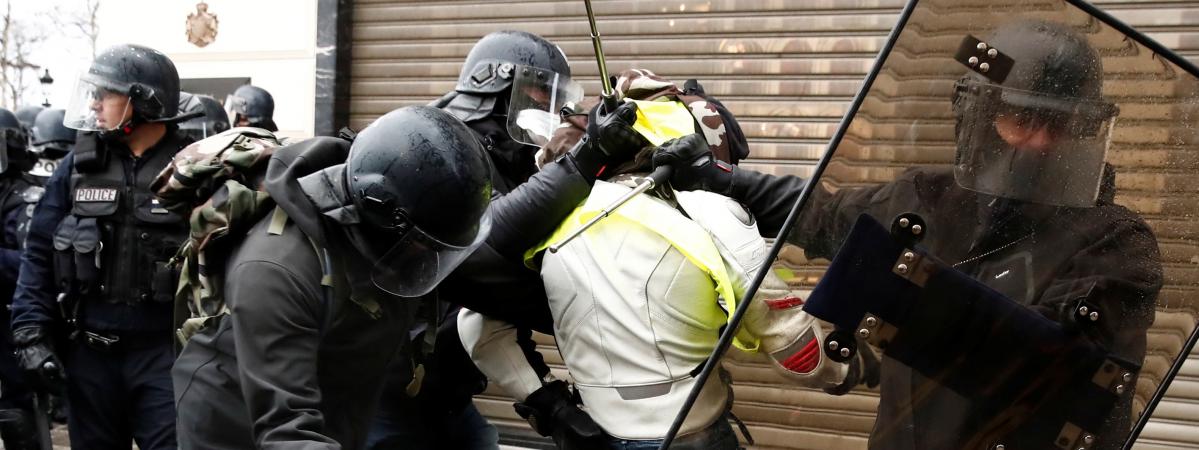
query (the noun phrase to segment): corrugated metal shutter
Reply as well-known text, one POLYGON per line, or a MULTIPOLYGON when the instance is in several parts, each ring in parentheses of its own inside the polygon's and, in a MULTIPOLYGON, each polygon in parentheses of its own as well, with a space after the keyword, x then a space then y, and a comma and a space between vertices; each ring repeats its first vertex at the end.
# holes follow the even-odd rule
MULTIPOLYGON (((631 67, 647 68, 675 80, 699 79, 709 93, 723 100, 737 116, 751 143, 752 157, 744 166, 765 172, 807 175, 821 154, 902 7, 903 0, 598 0, 594 3, 612 72, 631 67)), ((591 94, 599 90, 582 1, 437 1, 355 0, 350 122, 357 129, 398 106, 426 103, 453 88, 462 61, 474 41, 491 30, 520 29, 535 32, 559 44, 570 57, 573 72, 591 94)), ((748 423, 762 448, 863 448, 878 397, 868 392, 836 398, 787 386, 763 365, 735 356, 728 364, 737 382, 737 414, 748 423)), ((1185 1, 1105 0, 1099 6, 1193 60, 1199 58, 1199 5, 1185 1)), ((1140 449, 1199 448, 1199 359, 1190 360, 1146 431, 1140 449)), ((494 390, 477 399, 482 411, 499 424, 528 428, 512 411, 510 401, 494 390)), ((1150 337, 1152 350, 1162 355, 1177 351, 1184 337, 1168 330, 1177 317, 1159 317, 1160 329, 1150 337)), ((1154 224, 1190 235, 1195 232, 1184 217, 1158 217, 1154 224)), ((561 365, 550 339, 541 341, 549 362, 561 365)), ((1159 362, 1153 372, 1164 372, 1159 362)))

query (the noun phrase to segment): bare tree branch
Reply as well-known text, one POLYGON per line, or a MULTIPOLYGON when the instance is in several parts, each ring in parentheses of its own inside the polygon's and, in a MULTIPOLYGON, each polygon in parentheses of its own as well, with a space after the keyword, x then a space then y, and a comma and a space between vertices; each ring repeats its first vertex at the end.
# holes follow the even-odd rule
POLYGON ((46 35, 41 33, 37 27, 20 22, 12 15, 12 2, 6 2, 4 13, 0 20, 0 87, 5 92, 0 97, 0 104, 12 109, 19 106, 20 99, 31 83, 27 83, 26 75, 28 71, 35 71, 42 66, 32 61, 32 55, 38 44, 46 39, 46 35))
POLYGON ((97 52, 97 43, 99 35, 99 26, 98 15, 102 0, 81 0, 83 8, 65 8, 57 5, 48 16, 52 23, 59 29, 72 30, 72 33, 88 41, 91 51, 90 57, 94 57, 97 52))

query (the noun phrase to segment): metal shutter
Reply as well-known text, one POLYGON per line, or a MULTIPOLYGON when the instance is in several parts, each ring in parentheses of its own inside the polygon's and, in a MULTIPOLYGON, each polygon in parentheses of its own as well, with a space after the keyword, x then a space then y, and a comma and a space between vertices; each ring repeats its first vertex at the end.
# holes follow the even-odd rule
MULTIPOLYGON (((676 81, 696 78, 736 114, 751 144, 752 156, 743 166, 770 173, 807 175, 822 153, 905 1, 901 0, 595 0, 595 6, 611 72, 632 67, 647 68, 676 81)), ((473 43, 487 32, 502 29, 520 29, 540 34, 561 46, 570 58, 574 75, 592 95, 599 90, 583 4, 578 0, 542 1, 356 0, 353 11, 351 82, 351 126, 361 128, 380 115, 400 106, 426 103, 453 89, 461 63, 473 43)), ((748 423, 761 448, 862 448, 872 423, 877 396, 868 392, 839 397, 788 387, 766 367, 736 355, 727 364, 736 379, 737 414, 748 423)), ((1174 0, 1102 0, 1099 6, 1191 59, 1199 58, 1199 4, 1174 0)), ((1142 437, 1142 449, 1199 448, 1199 359, 1191 359, 1142 437)), ((1199 234, 1186 215, 1195 212, 1193 206, 1160 209, 1162 201, 1131 205, 1149 217, 1162 240, 1199 234)), ((1162 374, 1165 355, 1176 352, 1185 338, 1176 331, 1190 326, 1161 316, 1150 337, 1151 352, 1159 352, 1159 362, 1149 370, 1162 374)), ((513 413, 510 400, 494 389, 476 399, 484 413, 498 424, 526 430, 528 426, 513 413)), ((541 337, 547 361, 562 369, 551 339, 541 337)), ((1186 256, 1171 266, 1186 271, 1185 260, 1199 254, 1188 248, 1186 256)), ((1129 166, 1152 165, 1153 161, 1128 161, 1129 166)))

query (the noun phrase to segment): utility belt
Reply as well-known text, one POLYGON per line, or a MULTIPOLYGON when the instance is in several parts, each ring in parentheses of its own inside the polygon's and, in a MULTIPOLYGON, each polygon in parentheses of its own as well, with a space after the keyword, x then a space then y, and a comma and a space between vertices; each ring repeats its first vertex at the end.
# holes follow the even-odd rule
MULTIPOLYGON (((82 301, 104 300, 113 303, 127 303, 134 304, 147 302, 168 303, 173 301, 179 277, 178 267, 170 263, 170 257, 177 250, 178 240, 170 237, 164 231, 107 222, 98 218, 69 215, 58 225, 53 238, 54 253, 53 258, 57 289, 62 293, 60 307, 64 313, 71 313, 78 309, 78 303, 82 301)), ((65 314, 70 320, 74 314, 65 314)))

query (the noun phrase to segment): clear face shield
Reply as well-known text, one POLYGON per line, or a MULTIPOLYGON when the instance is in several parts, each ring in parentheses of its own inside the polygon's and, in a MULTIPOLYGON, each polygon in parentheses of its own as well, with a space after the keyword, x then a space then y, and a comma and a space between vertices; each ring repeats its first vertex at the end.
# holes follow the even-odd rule
POLYGON ((583 97, 583 88, 568 76, 562 75, 552 71, 526 66, 517 66, 515 70, 516 75, 513 82, 508 110, 507 129, 513 140, 529 145, 541 147, 548 143, 554 132, 561 123, 560 110, 565 105, 579 102, 583 97))
POLYGON ((954 87, 961 118, 956 130, 959 155, 955 165, 955 178, 961 187, 993 196, 1054 206, 1093 207, 1098 197, 1113 125, 1119 108, 1101 99, 1067 98, 1008 88, 966 78, 954 87))
POLYGON ((89 73, 80 76, 65 112, 63 123, 66 127, 83 131, 110 131, 119 128, 129 120, 132 114, 129 98, 126 94, 131 86, 115 86, 109 82, 89 73))
POLYGON ((386 232, 366 232, 362 225, 351 227, 347 233, 354 246, 373 262, 371 281, 381 290, 400 297, 420 297, 430 292, 482 244, 489 234, 492 225, 490 209, 480 219, 477 232, 472 242, 464 246, 444 242, 417 227, 413 227, 401 233, 399 240, 388 246, 386 236, 395 236, 386 232))

